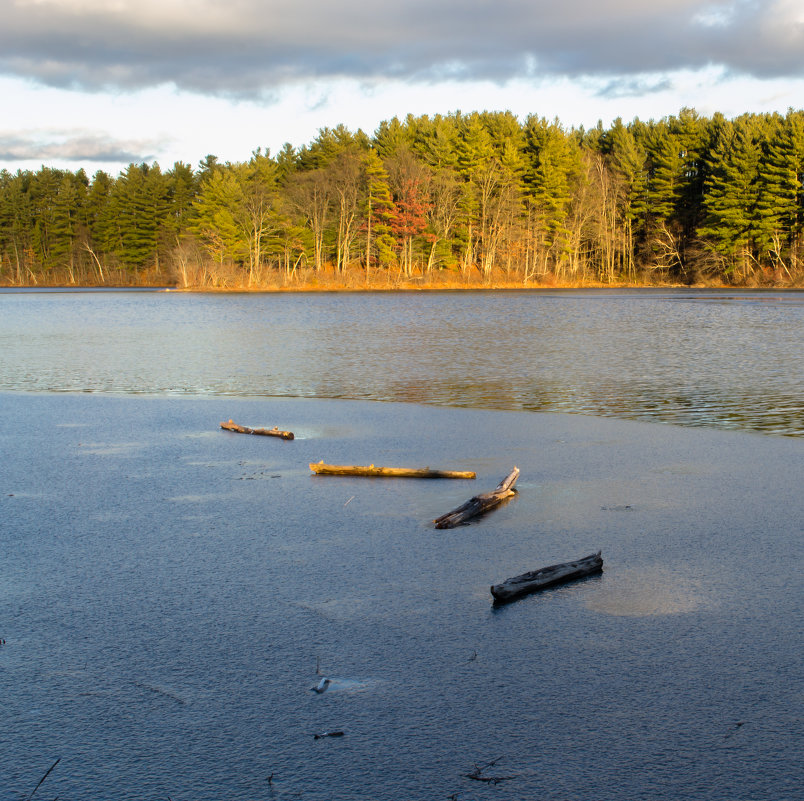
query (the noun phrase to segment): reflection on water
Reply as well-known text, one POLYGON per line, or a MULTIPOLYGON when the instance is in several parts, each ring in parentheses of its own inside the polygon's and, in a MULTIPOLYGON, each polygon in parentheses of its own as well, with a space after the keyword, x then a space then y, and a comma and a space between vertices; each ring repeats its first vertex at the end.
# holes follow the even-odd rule
POLYGON ((640 570, 619 569, 606 575, 595 593, 588 598, 587 607, 595 611, 615 616, 642 617, 683 614, 698 611, 707 606, 707 599, 702 585, 686 576, 676 574, 664 567, 657 566, 640 570))
POLYGON ((419 294, 194 295, 170 293, 0 293, 0 387, 5 390, 349 398, 517 410, 560 411, 801 436, 804 431, 804 292, 654 291, 425 293, 419 294))

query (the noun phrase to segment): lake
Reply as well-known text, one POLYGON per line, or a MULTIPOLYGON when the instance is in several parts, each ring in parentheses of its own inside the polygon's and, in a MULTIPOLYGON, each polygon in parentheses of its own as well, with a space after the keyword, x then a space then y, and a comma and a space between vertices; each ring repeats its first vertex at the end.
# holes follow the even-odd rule
POLYGON ((203 295, 168 292, 16 292, 0 294, 0 388, 23 391, 60 391, 365 399, 513 410, 570 412, 800 436, 804 428, 804 292, 741 292, 673 290, 548 292, 263 294, 203 295))
POLYGON ((235 801, 295 799, 645 801, 772 801, 801 798, 802 433, 802 294, 653 291, 367 295, 193 295, 147 292, 8 292, 0 300, 0 799, 235 801), (525 571, 601 550, 604 574, 495 609, 488 585, 525 571), (475 482, 314 477, 307 465, 319 461, 477 470, 475 482), (516 497, 478 521, 454 530, 435 531, 431 519, 496 484, 515 464, 522 470, 516 497), (218 424, 231 417, 244 425, 293 429, 294 441, 225 433, 218 424), (313 692, 323 676, 332 680, 325 693, 313 692))

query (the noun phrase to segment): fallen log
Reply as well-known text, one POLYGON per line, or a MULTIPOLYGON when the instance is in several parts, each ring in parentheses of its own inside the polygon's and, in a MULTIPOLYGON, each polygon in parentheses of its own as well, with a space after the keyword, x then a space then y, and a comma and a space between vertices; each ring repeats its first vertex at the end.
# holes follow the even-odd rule
POLYGON ((235 424, 231 418, 228 422, 220 422, 220 428, 238 433, 277 437, 288 440, 293 440, 294 436, 293 432, 279 430, 276 426, 272 429, 255 429, 235 424))
POLYGON ((428 467, 421 469, 384 467, 349 465, 329 465, 322 461, 318 463, 310 463, 309 467, 316 475, 339 475, 381 477, 441 478, 468 479, 475 479, 476 473, 469 471, 432 470, 428 467))
POLYGON ((575 561, 558 564, 546 567, 508 579, 501 583, 491 586, 490 591, 496 603, 504 603, 544 589, 602 572, 603 561, 600 551, 575 561))
POLYGON ((520 473, 518 468, 514 467, 512 471, 505 477, 495 489, 490 492, 474 496, 457 508, 433 520, 435 527, 440 529, 455 527, 495 507, 505 499, 515 494, 513 487, 520 473))

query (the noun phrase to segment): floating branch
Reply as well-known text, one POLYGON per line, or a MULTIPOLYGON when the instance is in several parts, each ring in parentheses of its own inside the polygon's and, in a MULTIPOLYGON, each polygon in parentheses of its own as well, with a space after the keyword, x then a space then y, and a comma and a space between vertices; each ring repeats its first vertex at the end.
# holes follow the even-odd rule
POLYGON ((507 475, 493 491, 475 496, 459 507, 433 521, 436 528, 452 528, 495 507, 505 499, 515 494, 513 486, 516 482, 520 472, 515 466, 512 471, 507 475))
POLYGON ((276 426, 272 429, 255 429, 235 424, 231 418, 228 422, 220 422, 220 428, 238 433, 277 437, 288 440, 293 440, 294 436, 293 432, 279 430, 276 426))
POLYGON ((322 461, 318 463, 310 463, 309 467, 316 475, 339 475, 381 477, 441 478, 462 479, 476 479, 476 473, 469 471, 432 470, 428 467, 422 469, 410 468, 376 467, 372 464, 368 466, 346 465, 332 465, 326 464, 322 461))
POLYGON ((27 801, 31 801, 31 800, 41 785, 43 784, 50 774, 60 762, 60 756, 44 774, 34 789, 28 797, 27 801))
POLYGON ((473 771, 464 775, 464 777, 472 780, 486 783, 491 785, 495 785, 505 781, 509 781, 519 777, 515 775, 503 776, 491 776, 483 775, 483 771, 499 762, 503 757, 498 758, 482 765, 475 765, 473 771))
POLYGON ((603 561, 600 551, 575 561, 546 567, 511 578, 491 587, 491 593, 497 603, 504 603, 534 592, 602 572, 603 561))

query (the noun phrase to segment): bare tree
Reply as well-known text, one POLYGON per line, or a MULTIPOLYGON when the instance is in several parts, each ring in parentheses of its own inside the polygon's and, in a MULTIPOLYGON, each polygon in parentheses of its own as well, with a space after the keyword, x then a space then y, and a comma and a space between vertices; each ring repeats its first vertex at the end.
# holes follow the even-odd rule
POLYGON ((324 262, 324 237, 328 218, 332 208, 333 189, 329 175, 323 169, 319 168, 310 171, 295 173, 290 178, 286 191, 288 202, 291 208, 296 210, 303 218, 313 235, 314 267, 316 271, 322 270, 324 262))

